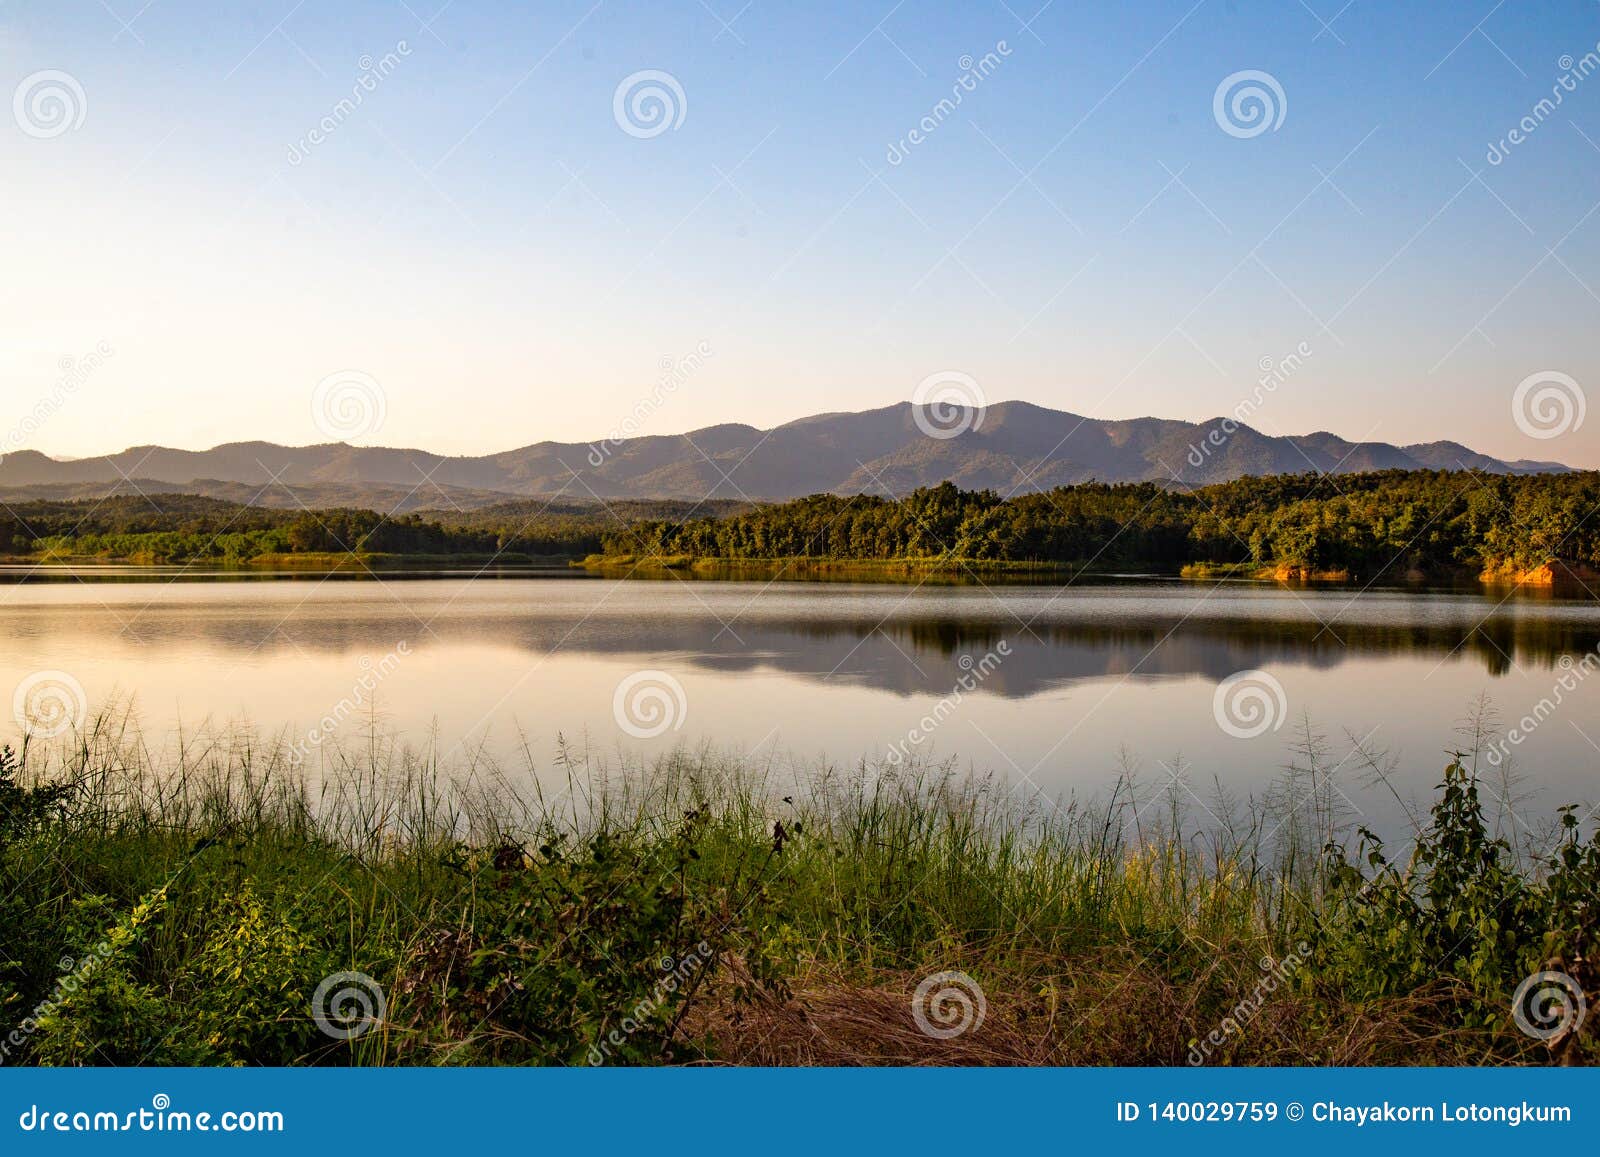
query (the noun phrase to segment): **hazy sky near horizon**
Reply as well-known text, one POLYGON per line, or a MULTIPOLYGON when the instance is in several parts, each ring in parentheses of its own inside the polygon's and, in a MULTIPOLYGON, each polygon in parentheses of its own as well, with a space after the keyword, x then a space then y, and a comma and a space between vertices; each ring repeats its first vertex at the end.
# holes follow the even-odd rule
POLYGON ((820 411, 865 409, 907 399, 930 374, 967 374, 990 402, 1016 398, 1095 417, 1212 418, 1257 395, 1246 421, 1270 434, 1318 431, 1400 443, 1449 437, 1490 453, 1600 467, 1600 412, 1575 420, 1600 380, 1600 79, 1600 4, 1587 0, 1472 3, 1218 0, 776 3, 771 0, 582 0, 522 5, 454 0, 216 3, 175 0, 0 1, 0 185, 6 274, 0 289, 0 447, 82 457, 147 442, 190 447, 254 438, 297 444, 331 440, 327 379, 355 383, 356 442, 478 454, 538 441, 603 439, 650 399, 634 433, 673 433, 728 420, 766 426, 820 411), (654 83, 667 98, 669 124, 629 106, 628 95, 654 83), (1240 86, 1266 94, 1266 125, 1228 103, 1240 86), (1256 379, 1299 349, 1293 373, 1262 394, 1256 379), (663 391, 662 368, 699 352, 698 365, 663 391), (1530 389, 1570 403, 1529 418, 1530 389))

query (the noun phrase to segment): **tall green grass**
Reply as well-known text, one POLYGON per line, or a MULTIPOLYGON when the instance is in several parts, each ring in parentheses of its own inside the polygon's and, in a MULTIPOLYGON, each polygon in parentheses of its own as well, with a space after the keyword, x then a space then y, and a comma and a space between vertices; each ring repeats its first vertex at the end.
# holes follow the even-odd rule
POLYGON ((351 746, 324 745, 314 767, 296 768, 285 745, 239 730, 185 737, 157 752, 126 715, 106 714, 75 735, 8 755, 0 765, 0 1025, 6 1064, 645 1063, 705 1060, 1181 1063, 1231 1018, 1208 1062, 1544 1061, 1595 1058, 1592 1028, 1543 1045, 1513 1028, 1510 995, 1526 974, 1556 965, 1593 991, 1600 904, 1600 846, 1570 811, 1545 850, 1518 849, 1495 835, 1468 758, 1453 762, 1406 858, 1395 862, 1369 832, 1345 830, 1325 758, 1310 736, 1288 782, 1250 806, 1219 796, 1197 824, 1177 791, 1152 798, 1130 773, 1102 798, 1051 800, 1013 784, 929 765, 788 768, 703 749, 618 764, 561 745, 553 767, 500 768, 480 754, 455 767, 373 732, 351 746), (987 993, 990 1021, 955 1044, 916 1034, 904 995, 926 974, 960 969, 987 993), (1307 961, 1241 1029, 1240 998, 1289 955, 1307 961), (367 1007, 318 1005, 318 985, 340 972, 370 978, 367 1007))

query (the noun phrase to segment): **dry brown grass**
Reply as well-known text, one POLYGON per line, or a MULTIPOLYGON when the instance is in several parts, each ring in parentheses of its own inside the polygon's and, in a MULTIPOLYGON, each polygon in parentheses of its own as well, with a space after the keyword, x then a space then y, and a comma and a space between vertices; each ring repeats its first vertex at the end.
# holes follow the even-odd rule
MULTIPOLYGON (((921 1032, 912 1015, 912 996, 923 976, 910 972, 880 971, 869 975, 811 972, 788 1000, 736 1005, 727 994, 698 1013, 686 1030, 713 1041, 715 1063, 758 1066, 1046 1066, 1186 1066, 1194 1043, 1219 1027, 1213 984, 1231 969, 1219 960, 1203 975, 1180 980, 1167 977, 1130 952, 1107 952, 1058 963, 1056 971, 1020 978, 980 977, 988 1008, 981 1025, 950 1039, 935 1039, 921 1032)), ((1361 1005, 1331 1005, 1324 996, 1278 994, 1204 1063, 1236 1065, 1416 1065, 1503 1062, 1490 1035, 1481 1029, 1439 1027, 1457 1020, 1441 1013, 1457 996, 1442 985, 1438 990, 1361 1005)), ((1524 1059, 1537 1064, 1545 1058, 1531 1052, 1524 1059)))

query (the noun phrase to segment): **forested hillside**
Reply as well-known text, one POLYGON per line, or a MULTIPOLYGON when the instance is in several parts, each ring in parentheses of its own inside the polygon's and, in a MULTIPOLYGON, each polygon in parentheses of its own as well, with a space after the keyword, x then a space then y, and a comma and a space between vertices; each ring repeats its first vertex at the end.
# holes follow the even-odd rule
POLYGON ((1175 571, 1188 564, 1225 564, 1355 576, 1495 570, 1527 571, 1555 561, 1600 568, 1600 473, 1513 476, 1441 471, 1385 471, 1335 478, 1317 474, 1250 477, 1186 492, 1150 483, 1109 485, 1092 483, 1006 498, 992 490, 964 491, 949 483, 913 491, 901 499, 818 495, 719 520, 649 521, 606 532, 607 555, 736 559, 912 560, 944 557, 970 560, 1029 561, 1175 571))
POLYGON ((0 556, 117 559, 143 562, 242 561, 281 555, 346 554, 578 557, 602 549, 604 531, 637 520, 745 510, 745 503, 665 501, 574 502, 514 501, 467 511, 427 511, 396 515, 360 508, 292 510, 247 505, 187 494, 156 494, 73 501, 37 501, 0 505, 0 556))
POLYGON ((963 490, 951 483, 911 491, 902 499, 824 494, 771 505, 719 501, 511 502, 469 511, 427 511, 393 516, 367 509, 284 510, 249 506, 190 495, 121 496, 95 501, 26 503, 0 508, 0 556, 239 562, 279 556, 335 554, 638 559, 913 561, 934 559, 1143 569, 1175 573, 1188 565, 1272 570, 1285 576, 1432 577, 1492 571, 1514 576, 1554 563, 1600 571, 1600 472, 1506 476, 1440 471, 1382 471, 1336 478, 1313 473, 1246 478, 1188 491, 1155 483, 1081 484, 1007 498, 993 490, 963 490))

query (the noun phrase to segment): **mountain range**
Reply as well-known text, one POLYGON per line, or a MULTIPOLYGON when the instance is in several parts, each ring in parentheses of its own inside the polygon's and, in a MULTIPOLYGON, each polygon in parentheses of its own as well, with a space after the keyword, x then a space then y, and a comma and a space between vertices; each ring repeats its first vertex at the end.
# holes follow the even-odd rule
POLYGON ((1016 400, 988 406, 971 428, 951 438, 928 435, 929 413, 907 402, 864 412, 819 414, 765 430, 742 424, 717 425, 678 435, 654 435, 593 444, 542 442, 485 456, 444 456, 421 450, 330 443, 293 448, 266 442, 228 443, 202 452, 143 445, 105 456, 58 461, 36 451, 17 451, 0 458, 0 497, 88 497, 121 490, 180 490, 266 504, 381 504, 387 507, 480 506, 512 496, 561 495, 573 499, 650 498, 784 499, 819 492, 894 494, 949 480, 964 488, 1024 492, 1081 482, 1163 481, 1183 486, 1219 482, 1246 475, 1315 472, 1337 474, 1389 469, 1466 469, 1508 474, 1568 471, 1562 463, 1496 459, 1449 440, 1398 446, 1383 442, 1351 442, 1329 432, 1275 437, 1222 417, 1199 423, 1151 418, 1098 421, 1016 400))

